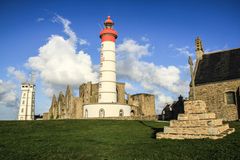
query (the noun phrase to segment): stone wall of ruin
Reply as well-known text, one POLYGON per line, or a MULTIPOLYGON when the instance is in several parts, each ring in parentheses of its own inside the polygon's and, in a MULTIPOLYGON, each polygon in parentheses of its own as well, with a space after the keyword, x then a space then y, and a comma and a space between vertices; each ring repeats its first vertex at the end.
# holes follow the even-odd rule
MULTIPOLYGON (((51 105, 48 113, 44 113, 44 119, 79 119, 83 118, 83 105, 89 104, 93 104, 98 103, 98 83, 94 84, 90 82, 82 84, 79 88, 79 97, 74 97, 71 89, 68 85, 65 95, 61 92, 59 93, 58 100, 55 95, 53 96, 52 103, 51 105)), ((141 117, 145 116, 149 117, 155 116, 155 99, 154 95, 146 94, 142 94, 132 95, 128 96, 128 100, 125 99, 125 83, 117 83, 117 103, 120 104, 126 104, 130 105, 135 114, 131 115, 137 117, 141 117)))
POLYGON ((154 95, 146 94, 137 94, 135 95, 129 95, 128 100, 128 105, 130 105, 134 113, 134 115, 151 116, 156 115, 155 110, 155 97, 154 95))

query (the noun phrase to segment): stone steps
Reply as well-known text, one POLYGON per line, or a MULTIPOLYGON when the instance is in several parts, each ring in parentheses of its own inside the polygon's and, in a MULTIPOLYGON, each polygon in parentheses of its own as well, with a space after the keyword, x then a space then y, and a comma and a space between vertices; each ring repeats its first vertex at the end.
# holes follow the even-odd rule
POLYGON ((180 120, 182 121, 176 120, 171 120, 170 123, 170 127, 192 127, 196 126, 194 127, 200 126, 198 127, 203 126, 218 126, 223 124, 223 120, 221 119, 208 119, 204 120, 200 120, 202 121, 196 120, 180 120))
POLYGON ((169 127, 165 126, 164 129, 164 133, 168 133, 183 134, 202 134, 200 135, 204 134, 207 135, 211 134, 216 135, 214 134, 219 134, 228 129, 229 128, 228 124, 223 124, 225 125, 213 126, 208 126, 202 127, 204 126, 197 127, 199 126, 195 127, 169 127))
POLYGON ((220 139, 228 135, 229 134, 233 133, 235 130, 234 128, 230 128, 228 129, 222 133, 220 134, 215 135, 209 134, 210 135, 205 135, 197 134, 199 135, 193 134, 180 134, 168 133, 170 134, 164 133, 157 133, 156 136, 157 139, 176 139, 180 140, 187 139, 205 139, 207 138, 217 140, 215 139, 220 139))
POLYGON ((235 129, 233 128, 229 128, 229 124, 223 124, 223 120, 221 119, 216 119, 216 114, 207 112, 205 102, 200 100, 196 100, 194 101, 185 101, 184 104, 184 109, 185 113, 183 114, 179 114, 178 116, 178 120, 171 120, 170 122, 170 126, 165 126, 164 129, 164 133, 157 133, 156 136, 157 139, 201 139, 205 138, 216 139, 222 138, 228 134, 234 133, 235 129))
POLYGON ((178 120, 199 120, 214 119, 216 118, 216 114, 214 113, 195 113, 193 114, 179 114, 178 116, 178 120))

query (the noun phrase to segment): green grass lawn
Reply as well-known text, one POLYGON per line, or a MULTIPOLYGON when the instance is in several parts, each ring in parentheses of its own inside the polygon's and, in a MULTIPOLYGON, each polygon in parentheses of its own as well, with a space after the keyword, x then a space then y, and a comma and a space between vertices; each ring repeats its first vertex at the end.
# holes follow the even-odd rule
POLYGON ((130 159, 182 159, 186 160, 191 159, 202 159, 206 160, 213 159, 220 159, 224 160, 231 159, 240 159, 240 122, 231 122, 230 126, 235 128, 236 132, 220 140, 210 140, 206 139, 202 140, 155 140, 155 132, 163 130, 163 126, 168 125, 168 123, 149 121, 124 121, 102 120, 57 120, 55 121, 0 121, 0 160, 10 159, 17 160, 49 160, 47 159, 58 160, 66 159, 64 160, 91 159, 121 159, 125 160, 130 159))

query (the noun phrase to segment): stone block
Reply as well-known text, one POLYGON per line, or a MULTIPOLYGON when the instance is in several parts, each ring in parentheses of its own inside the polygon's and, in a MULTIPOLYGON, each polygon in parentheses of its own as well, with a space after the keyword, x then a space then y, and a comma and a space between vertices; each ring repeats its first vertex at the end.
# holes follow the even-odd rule
POLYGON ((177 134, 183 134, 200 135, 215 135, 219 134, 228 129, 229 129, 229 128, 228 124, 224 124, 224 125, 217 126, 205 127, 206 126, 202 127, 169 127, 165 126, 164 129, 164 133, 177 134))
POLYGON ((212 119, 216 118, 216 114, 214 113, 202 113, 198 114, 179 114, 178 116, 178 120, 201 120, 208 119, 212 119))
POLYGON ((222 125, 222 119, 212 119, 208 120, 180 120, 182 121, 178 120, 174 120, 170 121, 170 127, 191 127, 196 126, 194 127, 203 126, 217 126, 222 125))
POLYGON ((206 113, 207 111, 205 102, 200 100, 195 100, 197 101, 185 101, 184 104, 184 112, 186 113, 190 113, 188 114, 193 113, 206 113))

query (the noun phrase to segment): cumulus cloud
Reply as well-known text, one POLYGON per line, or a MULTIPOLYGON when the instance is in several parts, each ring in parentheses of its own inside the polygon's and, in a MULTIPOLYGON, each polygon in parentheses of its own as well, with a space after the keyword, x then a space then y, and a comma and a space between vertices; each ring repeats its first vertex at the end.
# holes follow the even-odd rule
POLYGON ((10 76, 14 76, 15 78, 21 82, 25 82, 26 80, 26 76, 24 72, 16 69, 15 67, 11 66, 7 68, 7 71, 10 76))
POLYGON ((61 16, 57 15, 53 18, 52 22, 60 23, 62 24, 64 28, 64 32, 69 36, 69 39, 65 40, 69 43, 70 43, 71 46, 76 47, 77 36, 76 35, 72 30, 70 27, 71 22, 67 19, 66 19, 61 16))
POLYGON ((142 45, 131 39, 125 39, 122 43, 118 45, 116 49, 118 61, 117 66, 117 72, 119 77, 129 79, 140 84, 145 90, 150 92, 156 94, 157 100, 157 105, 162 105, 171 102, 173 98, 164 94, 164 90, 173 94, 179 95, 180 94, 186 95, 187 90, 188 86, 188 83, 184 81, 181 81, 180 76, 180 69, 174 65, 168 66, 156 65, 156 64, 144 61, 141 58, 146 55, 150 55, 151 51, 150 52, 149 44, 144 44, 142 45))
POLYGON ((90 44, 87 40, 83 39, 80 38, 79 40, 79 44, 82 45, 90 45, 90 44))
MULTIPOLYGON (((132 53, 128 56, 137 57, 135 58, 140 58, 145 55, 149 55, 150 54, 149 50, 150 44, 146 43, 148 44, 141 45, 136 41, 132 39, 125 39, 124 38, 123 43, 122 43, 117 46, 117 52, 120 53, 132 53)), ((118 55, 121 56, 121 54, 118 55)))
POLYGON ((53 22, 61 23, 64 28, 64 32, 68 35, 69 39, 64 39, 64 37, 57 35, 53 35, 48 38, 48 42, 46 44, 39 48, 39 52, 37 56, 31 57, 28 60, 26 65, 32 69, 38 72, 41 79, 45 88, 43 89, 48 96, 52 96, 52 94, 58 92, 57 88, 64 88, 68 84, 77 86, 82 83, 89 81, 95 82, 97 79, 97 73, 93 69, 93 65, 90 57, 87 53, 82 50, 78 51, 76 50, 77 42, 77 37, 70 27, 71 22, 63 17, 57 15, 53 20, 53 22))
POLYGON ((125 87, 126 91, 136 91, 136 88, 130 83, 129 82, 125 82, 125 87))
POLYGON ((176 48, 176 49, 180 55, 183 55, 188 57, 189 56, 193 56, 193 53, 191 53, 189 46, 185 46, 185 47, 176 48))
POLYGON ((0 79, 0 107, 17 107, 18 98, 17 97, 16 89, 16 85, 9 81, 4 81, 0 79))

